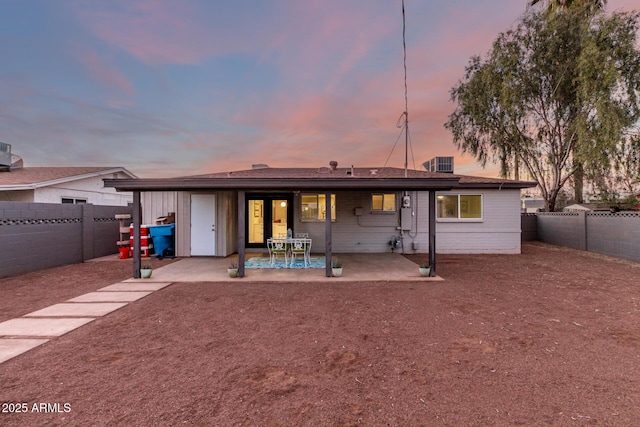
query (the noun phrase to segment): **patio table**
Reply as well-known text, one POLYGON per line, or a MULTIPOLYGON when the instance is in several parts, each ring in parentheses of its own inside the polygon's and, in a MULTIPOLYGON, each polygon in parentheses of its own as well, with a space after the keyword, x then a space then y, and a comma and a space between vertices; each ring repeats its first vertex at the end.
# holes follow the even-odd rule
POLYGON ((278 255, 283 254, 285 261, 285 265, 288 267, 292 266, 296 259, 297 255, 302 255, 305 267, 306 269, 310 263, 310 251, 312 244, 312 239, 308 238, 297 238, 271 238, 267 239, 267 246, 270 256, 270 261, 272 266, 274 265, 278 255))

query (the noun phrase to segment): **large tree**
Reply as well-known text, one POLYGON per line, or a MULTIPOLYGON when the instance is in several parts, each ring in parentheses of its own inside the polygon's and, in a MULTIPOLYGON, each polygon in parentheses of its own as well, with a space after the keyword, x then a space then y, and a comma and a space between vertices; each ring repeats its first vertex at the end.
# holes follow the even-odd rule
MULTIPOLYGON (((582 25, 586 27, 590 24, 591 19, 604 9, 608 0, 532 0, 528 3, 531 7, 542 3, 546 3, 546 12, 548 16, 552 16, 556 14, 567 13, 571 13, 577 15, 582 21, 582 25)), ((584 195, 584 168, 582 164, 574 160, 575 166, 575 171, 571 180, 574 188, 574 201, 582 204, 584 195)), ((585 31, 582 31, 576 35, 580 38, 585 31)))
POLYGON ((637 199, 640 199, 640 133, 636 133, 630 134, 621 139, 615 150, 607 154, 611 157, 611 167, 604 166, 599 168, 595 168, 589 175, 590 181, 594 188, 594 192, 598 194, 602 200, 614 203, 626 203, 636 205, 640 203, 637 199))
POLYGON ((586 26, 581 14, 567 13, 552 14, 533 8, 525 13, 515 28, 499 35, 485 59, 475 56, 471 58, 463 78, 451 91, 451 96, 457 107, 445 125, 453 134, 454 142, 463 152, 472 154, 484 165, 489 161, 499 161, 503 177, 523 165, 531 177, 538 182, 548 211, 553 211, 558 193, 582 165, 586 171, 610 163, 609 153, 614 152, 624 132, 640 119, 640 53, 637 48, 638 15, 634 13, 595 14, 586 26))
POLYGON ((550 14, 571 10, 576 10, 583 9, 588 12, 593 13, 599 10, 602 10, 607 3, 607 0, 531 0, 529 5, 534 6, 540 3, 546 3, 547 7, 547 13, 552 13, 550 14))

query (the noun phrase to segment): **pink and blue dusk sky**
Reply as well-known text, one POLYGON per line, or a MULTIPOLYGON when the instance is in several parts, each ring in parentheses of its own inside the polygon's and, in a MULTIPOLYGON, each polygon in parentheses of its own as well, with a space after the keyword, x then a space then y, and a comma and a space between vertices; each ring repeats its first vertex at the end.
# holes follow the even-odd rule
MULTIPOLYGON (((0 0, 0 141, 11 144, 13 152, 23 158, 26 166, 123 166, 141 177, 170 177, 250 168, 253 163, 265 163, 273 167, 320 167, 335 159, 341 166, 378 167, 384 164, 401 132, 395 125, 404 109, 404 96, 401 0, 142 0, 81 1, 77 0, 0 0)), ((459 155, 444 124, 455 108, 448 93, 462 76, 471 55, 485 55, 498 34, 512 27, 526 8, 527 0, 405 0, 409 111, 411 144, 410 169, 435 156, 456 156, 455 173, 497 177, 495 168, 482 169, 471 157, 459 155)), ((637 7, 637 0, 608 0, 607 11, 630 11, 637 7)), ((404 137, 390 156, 389 166, 404 167, 404 137)))

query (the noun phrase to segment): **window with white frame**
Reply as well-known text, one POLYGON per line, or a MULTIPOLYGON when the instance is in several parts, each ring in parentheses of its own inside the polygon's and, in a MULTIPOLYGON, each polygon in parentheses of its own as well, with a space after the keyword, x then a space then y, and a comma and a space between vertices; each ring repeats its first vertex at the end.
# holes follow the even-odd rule
POLYGON ((61 203, 66 204, 82 204, 87 203, 87 199, 73 198, 67 198, 63 197, 61 201, 61 203))
MULTIPOLYGON (((313 194, 309 193, 301 195, 301 222, 311 222, 324 221, 326 218, 326 194, 313 194)), ((332 194, 330 203, 331 217, 332 222, 335 222, 336 218, 336 209, 335 194, 332 194)))
POLYGON ((437 219, 466 220, 480 220, 483 218, 482 213, 483 204, 482 204, 482 195, 453 194, 451 195, 437 195, 437 219))
POLYGON ((394 212, 397 210, 396 203, 396 193, 386 193, 384 194, 372 194, 372 212, 394 212))

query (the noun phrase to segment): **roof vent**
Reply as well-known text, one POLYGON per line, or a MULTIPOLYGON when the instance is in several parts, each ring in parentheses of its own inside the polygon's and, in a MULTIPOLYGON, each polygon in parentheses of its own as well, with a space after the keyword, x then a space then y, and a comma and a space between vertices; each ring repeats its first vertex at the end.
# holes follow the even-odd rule
POLYGON ((270 167, 266 164, 252 164, 252 168, 253 170, 260 169, 266 169, 270 167))
POLYGON ((330 164, 329 162, 331 169, 332 170, 336 170, 338 165, 338 162, 336 161, 330 161, 330 164))

